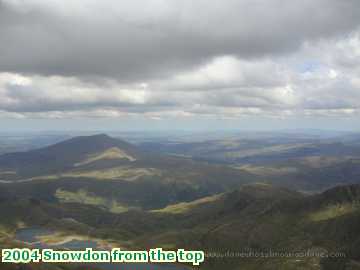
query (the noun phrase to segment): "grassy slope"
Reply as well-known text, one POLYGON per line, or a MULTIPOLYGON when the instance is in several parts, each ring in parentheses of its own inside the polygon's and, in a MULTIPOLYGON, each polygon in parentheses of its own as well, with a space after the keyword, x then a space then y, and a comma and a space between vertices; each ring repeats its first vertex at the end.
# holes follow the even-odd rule
POLYGON ((325 265, 327 269, 356 269, 356 261, 360 261, 359 247, 360 243, 360 213, 358 206, 360 199, 360 186, 339 187, 317 195, 307 196, 284 189, 274 188, 268 185, 258 184, 245 186, 235 191, 185 204, 173 205, 162 210, 149 212, 135 211, 119 214, 110 213, 95 207, 78 204, 57 205, 44 203, 36 200, 15 202, 1 202, 0 207, 9 218, 2 225, 10 227, 17 224, 40 225, 82 235, 90 233, 92 237, 107 239, 128 248, 153 247, 197 249, 222 253, 227 251, 240 252, 249 249, 260 251, 305 251, 309 249, 343 252, 347 254, 347 260, 334 260, 315 258, 274 258, 270 259, 208 258, 201 269, 320 269, 325 265), (76 220, 76 222, 65 222, 64 218, 76 220), (352 268, 344 268, 349 266, 352 260, 352 268))
POLYGON ((121 205, 151 209, 161 208, 167 205, 179 202, 190 201, 206 196, 227 191, 238 187, 242 184, 256 181, 257 177, 245 171, 218 165, 210 165, 183 158, 159 155, 143 152, 131 144, 103 135, 85 137, 79 137, 44 148, 27 152, 8 154, 0 156, 0 181, 1 189, 11 193, 15 196, 36 198, 47 201, 57 201, 59 190, 70 197, 83 191, 107 203, 114 201, 121 205), (1 181, 11 181, 14 180, 25 180, 28 181, 16 184, 1 184, 1 181))
POLYGON ((335 140, 300 139, 289 136, 280 138, 244 139, 218 140, 195 142, 184 142, 170 143, 166 142, 152 143, 143 143, 141 146, 145 149, 171 154, 186 155, 196 159, 209 161, 209 162, 229 164, 235 168, 240 168, 270 183, 288 187, 294 189, 306 190, 311 192, 324 190, 340 183, 344 183, 348 184, 359 183, 360 171, 359 167, 360 153, 360 147, 358 141, 343 142, 339 139, 335 140))
POLYGON ((101 160, 119 159, 126 163, 130 162, 141 155, 134 146, 123 141, 109 137, 106 135, 97 135, 93 136, 76 137, 47 147, 26 152, 5 154, 0 156, 0 168, 4 171, 15 171, 17 175, 10 179, 25 179, 37 176, 60 173, 70 170, 81 165, 86 165, 101 160))
POLYGON ((32 197, 47 201, 52 201, 56 200, 56 192, 60 189, 69 193, 77 193, 81 190, 85 190, 86 192, 110 201, 114 200, 121 204, 131 207, 140 207, 146 209, 152 209, 161 208, 167 205, 179 202, 190 201, 206 196, 230 190, 236 188, 245 183, 249 183, 258 179, 257 177, 244 171, 230 168, 225 166, 208 165, 176 158, 170 158, 166 157, 161 160, 156 160, 136 161, 129 167, 122 167, 118 170, 118 164, 113 164, 115 167, 107 169, 93 168, 89 168, 77 174, 70 174, 66 177, 61 175, 55 178, 46 179, 42 179, 16 184, 4 184, 0 186, 3 190, 18 196, 25 197, 32 197), (109 175, 108 179, 101 178, 105 174, 109 175))
MULTIPOLYGON (((351 262, 360 260, 359 252, 360 238, 360 212, 358 206, 360 198, 360 187, 356 186, 337 188, 327 193, 307 197, 284 190, 279 190, 264 186, 250 186, 235 192, 224 195, 217 202, 211 201, 207 205, 195 203, 193 209, 188 208, 180 213, 177 207, 172 206, 173 214, 180 224, 176 229, 154 235, 150 241, 148 235, 138 240, 146 242, 153 241, 160 245, 176 247, 180 247, 184 245, 219 253, 245 251, 249 249, 253 251, 283 251, 294 252, 311 250, 325 250, 331 252, 344 252, 348 256, 346 260, 339 259, 335 260, 315 258, 258 259, 220 258, 207 260, 205 269, 319 269, 326 265, 326 269, 349 269, 351 262), (329 209, 337 209, 329 212, 329 209)), ((353 269, 356 269, 356 264, 352 264, 353 269)), ((169 213, 169 208, 165 211, 169 213)))

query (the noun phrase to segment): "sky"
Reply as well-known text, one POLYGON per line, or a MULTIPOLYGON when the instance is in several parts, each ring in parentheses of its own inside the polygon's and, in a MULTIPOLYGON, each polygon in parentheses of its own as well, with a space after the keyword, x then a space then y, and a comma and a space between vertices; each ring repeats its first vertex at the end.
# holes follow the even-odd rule
POLYGON ((2 130, 166 130, 172 129, 205 130, 237 129, 252 130, 299 129, 360 130, 360 0, 214 0, 210 1, 200 0, 130 0, 82 0, 74 1, 52 0, 0 0, 0 124, 2 130))

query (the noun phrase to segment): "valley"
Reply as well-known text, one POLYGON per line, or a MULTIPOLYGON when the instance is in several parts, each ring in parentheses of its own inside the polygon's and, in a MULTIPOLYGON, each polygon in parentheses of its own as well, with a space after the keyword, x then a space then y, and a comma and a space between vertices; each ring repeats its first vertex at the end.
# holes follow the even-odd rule
MULTIPOLYGON (((4 183, 0 183, 0 211, 3 217, 0 223, 1 232, 0 243, 2 247, 34 244, 47 245, 56 245, 60 248, 105 247, 119 247, 132 250, 159 247, 171 250, 182 248, 193 250, 204 250, 207 256, 200 269, 257 269, 260 265, 264 269, 358 269, 360 234, 360 186, 356 148, 352 149, 351 159, 347 147, 339 151, 345 155, 335 156, 331 150, 287 158, 285 163, 275 157, 271 162, 260 160, 252 163, 230 162, 220 162, 179 156, 146 150, 140 144, 134 145, 106 135, 78 137, 50 146, 25 152, 10 153, 0 156, 0 167, 4 183), (297 257, 293 254, 305 252, 324 255, 297 257), (282 252, 293 255, 285 257, 268 255, 282 252), (254 256, 258 253, 268 257, 254 256)), ((60 264, 48 266, 25 265, 23 269, 76 269, 81 266, 60 264)), ((163 269, 177 270, 190 267, 172 265, 163 269)), ((14 265, 6 265, 4 269, 21 269, 14 265)), ((101 269, 114 269, 103 265, 93 265, 101 269)), ((279 156, 278 150, 272 155, 279 156)))

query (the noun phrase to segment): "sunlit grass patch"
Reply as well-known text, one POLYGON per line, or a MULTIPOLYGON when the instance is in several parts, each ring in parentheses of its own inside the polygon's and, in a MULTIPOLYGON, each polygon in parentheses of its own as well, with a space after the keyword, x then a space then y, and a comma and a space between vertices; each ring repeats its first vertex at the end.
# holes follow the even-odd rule
POLYGON ((82 171, 75 171, 62 174, 63 177, 85 177, 98 179, 109 180, 118 178, 129 181, 135 180, 141 177, 159 175, 160 173, 158 170, 150 168, 135 168, 124 166, 120 167, 116 167, 107 169, 98 170, 82 171))
POLYGON ((34 177, 26 180, 55 180, 61 178, 67 178, 65 177, 75 178, 79 177, 90 178, 98 180, 113 180, 118 179, 128 181, 133 181, 138 179, 142 177, 156 176, 156 175, 160 176, 162 171, 152 168, 139 168, 127 166, 120 166, 106 169, 90 170, 83 170, 71 171, 55 175, 49 175, 34 177))
POLYGON ((75 166, 75 167, 84 165, 89 164, 96 161, 101 160, 123 159, 126 159, 130 161, 135 161, 136 159, 122 150, 116 147, 112 147, 101 153, 99 153, 92 155, 89 156, 84 160, 73 165, 75 166))
POLYGON ((331 219, 351 213, 356 211, 360 209, 360 204, 358 203, 342 203, 344 204, 339 204, 327 206, 327 207, 313 213, 309 214, 309 218, 310 220, 315 222, 327 220, 331 219))
POLYGON ((65 203, 77 203, 97 206, 105 208, 109 211, 115 213, 120 213, 128 211, 129 209, 128 207, 118 203, 115 199, 109 200, 99 196, 97 196, 87 192, 86 190, 81 189, 75 192, 68 191, 61 189, 57 189, 55 195, 55 196, 60 202, 65 203))
POLYGON ((293 173, 295 173, 298 171, 297 168, 293 167, 285 167, 265 166, 258 166, 247 164, 249 165, 236 166, 233 168, 237 169, 244 170, 257 175, 264 176, 278 176, 285 175, 293 173))
POLYGON ((183 202, 171 205, 169 205, 163 209, 153 210, 150 212, 159 213, 181 214, 185 213, 189 211, 195 207, 211 202, 218 201, 216 200, 220 199, 223 194, 217 194, 219 195, 215 195, 206 197, 190 202, 183 202))

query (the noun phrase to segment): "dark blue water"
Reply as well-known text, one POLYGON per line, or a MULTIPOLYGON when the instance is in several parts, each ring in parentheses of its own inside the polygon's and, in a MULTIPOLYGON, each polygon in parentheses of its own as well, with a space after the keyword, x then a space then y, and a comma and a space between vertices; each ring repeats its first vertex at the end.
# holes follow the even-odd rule
POLYGON ((87 248, 89 248, 96 249, 98 246, 97 242, 89 240, 72 240, 70 241, 60 245, 58 245, 55 247, 62 248, 63 248, 71 250, 83 250, 87 248))
MULTIPOLYGON (((94 241, 84 240, 73 240, 63 244, 59 245, 47 245, 40 242, 38 238, 42 236, 49 235, 53 234, 54 232, 50 230, 42 228, 36 227, 31 228, 25 228, 17 230, 16 235, 15 234, 17 240, 27 243, 32 245, 33 248, 47 248, 60 249, 79 250, 83 250, 87 248, 92 248, 94 249, 98 247, 98 243, 94 241)), ((186 270, 190 269, 179 265, 171 264, 161 264, 139 263, 96 263, 97 264, 85 265, 90 269, 93 267, 97 269, 110 270, 186 270)))
POLYGON ((38 237, 49 235, 53 234, 53 231, 47 229, 36 227, 31 227, 33 228, 28 228, 18 229, 16 232, 16 239, 20 241, 30 243, 37 242, 39 241, 38 237))

